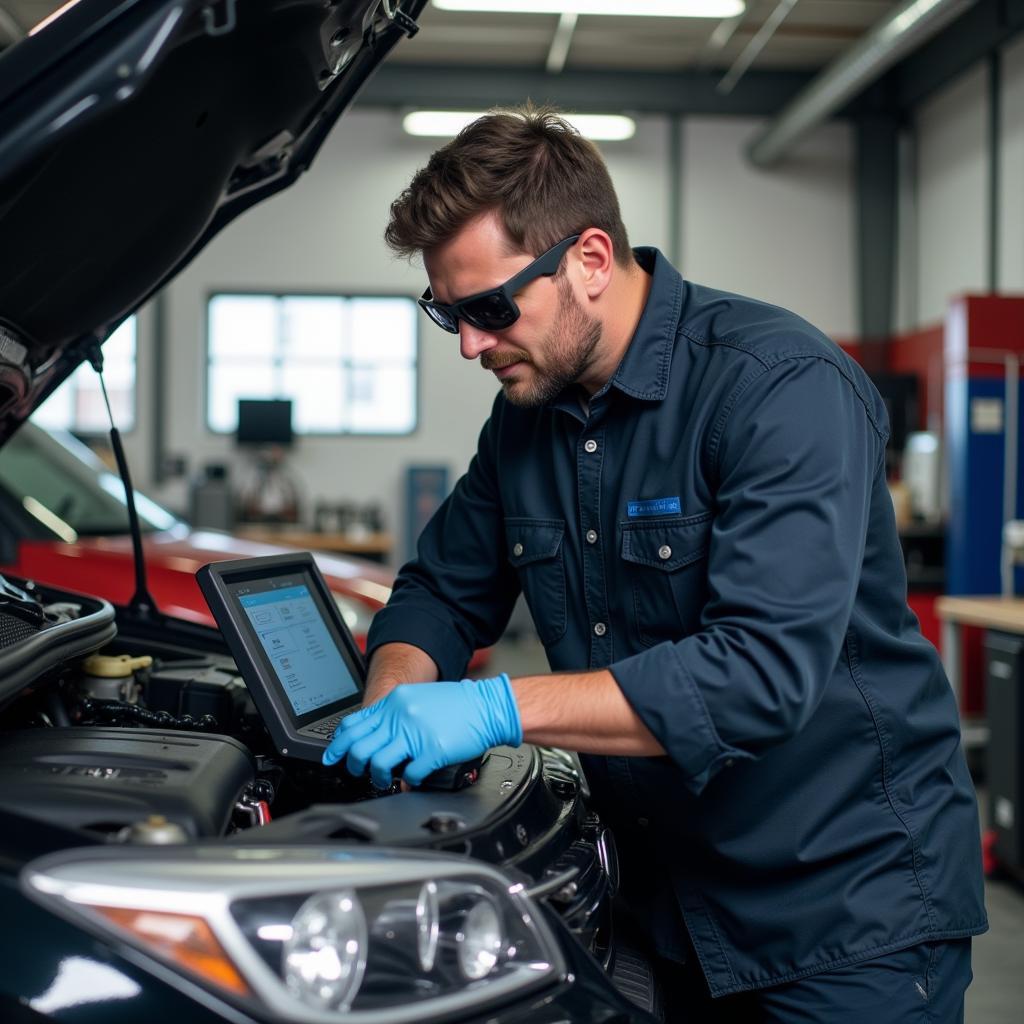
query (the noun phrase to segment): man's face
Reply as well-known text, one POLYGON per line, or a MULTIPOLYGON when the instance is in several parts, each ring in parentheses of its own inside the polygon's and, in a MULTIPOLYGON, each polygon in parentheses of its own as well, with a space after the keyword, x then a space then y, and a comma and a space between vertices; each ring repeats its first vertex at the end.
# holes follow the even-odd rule
MULTIPOLYGON (((496 375, 509 402, 527 408, 545 403, 583 376, 592 361, 601 337, 601 321, 587 313, 575 295, 566 267, 572 249, 555 277, 541 277, 527 284, 514 298, 521 315, 511 327, 491 333, 459 320, 460 351, 465 359, 480 359, 481 366, 496 375)), ((433 295, 441 302, 452 302, 503 283, 530 263, 535 254, 511 253, 509 244, 496 215, 486 215, 469 224, 449 242, 426 254, 424 258, 433 295)))

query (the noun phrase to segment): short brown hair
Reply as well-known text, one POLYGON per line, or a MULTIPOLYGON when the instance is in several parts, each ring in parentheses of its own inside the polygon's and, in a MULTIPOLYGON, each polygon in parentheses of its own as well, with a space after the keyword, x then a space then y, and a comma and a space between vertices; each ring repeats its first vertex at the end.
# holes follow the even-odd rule
POLYGON ((491 210, 497 211, 511 240, 520 251, 538 256, 562 239, 594 226, 603 230, 611 237, 616 262, 626 267, 633 259, 612 181, 598 149, 551 108, 528 105, 520 108, 492 111, 469 124, 452 141, 434 153, 392 205, 384 240, 395 253, 409 257, 448 242, 471 220, 491 210))

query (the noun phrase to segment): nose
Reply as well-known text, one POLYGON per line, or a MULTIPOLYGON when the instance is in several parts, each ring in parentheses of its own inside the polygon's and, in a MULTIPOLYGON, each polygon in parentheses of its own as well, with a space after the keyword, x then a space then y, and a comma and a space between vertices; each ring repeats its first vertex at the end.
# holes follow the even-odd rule
POLYGON ((497 338, 492 334, 479 329, 469 324, 464 320, 459 321, 460 350, 462 357, 468 360, 476 359, 483 353, 497 344, 497 338))

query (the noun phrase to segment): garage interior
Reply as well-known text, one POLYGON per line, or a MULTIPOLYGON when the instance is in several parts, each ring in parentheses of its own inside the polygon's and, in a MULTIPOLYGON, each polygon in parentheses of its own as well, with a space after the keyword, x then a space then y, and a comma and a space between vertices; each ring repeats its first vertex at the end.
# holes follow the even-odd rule
MULTIPOLYGON (((104 349, 109 396, 139 491, 195 529, 225 531, 251 540, 369 559, 391 574, 412 554, 419 531, 470 461, 496 389, 414 306, 424 287, 423 268, 392 257, 382 238, 389 205, 453 127, 423 125, 427 110, 461 115, 530 100, 582 115, 615 115, 598 144, 611 171, 633 245, 656 245, 688 279, 779 304, 809 319, 866 368, 886 400, 891 418, 890 487, 907 565, 909 601, 925 636, 938 647, 958 696, 964 740, 981 803, 990 932, 974 940, 974 982, 966 994, 969 1024, 994 1024, 1020 1019, 1024 946, 1024 483, 1020 376, 1024 333, 1024 0, 750 0, 727 17, 676 18, 627 14, 483 12, 438 2, 426 6, 418 33, 398 46, 324 144, 309 173, 232 224, 112 336, 104 349), (352 336, 343 351, 324 339, 340 326, 352 336)), ((109 461, 105 407, 93 370, 84 365, 32 418, 44 431, 71 432, 109 461)), ((512 675, 546 671, 546 660, 522 606, 488 664, 512 675)), ((0 0, 0 52, 55 12, 53 0, 0 0)))

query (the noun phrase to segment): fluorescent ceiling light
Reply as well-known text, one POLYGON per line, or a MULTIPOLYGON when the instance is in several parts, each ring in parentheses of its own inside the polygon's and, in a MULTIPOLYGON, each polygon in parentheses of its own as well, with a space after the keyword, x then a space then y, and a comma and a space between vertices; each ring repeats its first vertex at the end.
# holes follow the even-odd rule
POLYGON ((713 18, 730 18, 743 13, 746 5, 744 0, 433 0, 433 6, 443 10, 503 13, 524 13, 638 16, 713 18))
MULTIPOLYGON (((403 117, 403 128, 410 135, 428 137, 452 137, 468 124, 483 115, 485 111, 414 111, 403 117)), ((595 141, 620 141, 632 138, 635 133, 635 122, 629 117, 618 115, 563 114, 562 116, 585 137, 595 141)))

